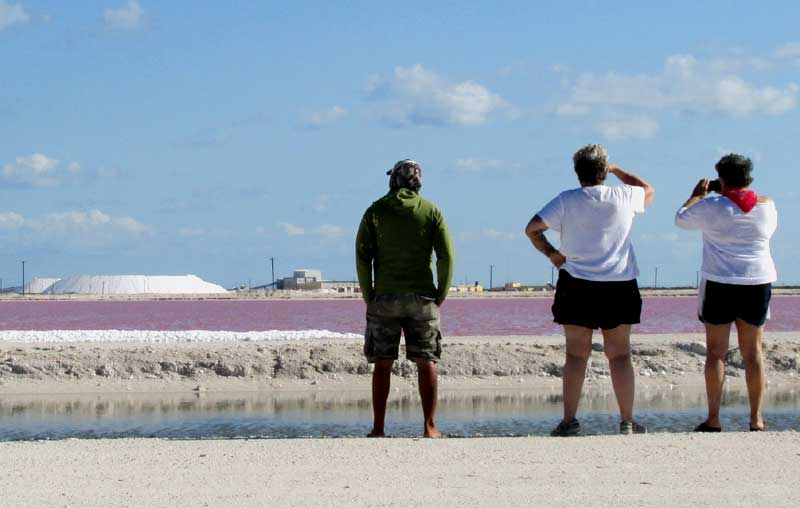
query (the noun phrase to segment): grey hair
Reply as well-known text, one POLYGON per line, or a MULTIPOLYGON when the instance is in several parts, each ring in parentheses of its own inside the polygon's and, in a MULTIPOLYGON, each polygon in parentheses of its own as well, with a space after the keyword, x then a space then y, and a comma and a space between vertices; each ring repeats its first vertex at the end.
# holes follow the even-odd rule
POLYGON ((574 168, 580 181, 590 184, 597 184, 605 180, 608 170, 608 155, 607 151, 602 145, 596 144, 589 144, 578 150, 573 156, 574 168))

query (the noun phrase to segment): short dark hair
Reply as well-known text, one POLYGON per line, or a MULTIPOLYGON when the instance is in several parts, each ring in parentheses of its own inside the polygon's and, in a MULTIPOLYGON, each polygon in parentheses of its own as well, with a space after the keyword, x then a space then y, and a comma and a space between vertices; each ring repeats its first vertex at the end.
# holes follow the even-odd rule
POLYGON ((728 187, 747 187, 752 183, 753 179, 751 176, 753 165, 751 159, 738 154, 731 153, 722 157, 716 164, 715 167, 719 175, 728 187))
POLYGON ((573 155, 574 169, 578 177, 580 182, 592 185, 595 185, 605 180, 608 172, 608 157, 606 149, 600 145, 596 144, 585 145, 573 155))

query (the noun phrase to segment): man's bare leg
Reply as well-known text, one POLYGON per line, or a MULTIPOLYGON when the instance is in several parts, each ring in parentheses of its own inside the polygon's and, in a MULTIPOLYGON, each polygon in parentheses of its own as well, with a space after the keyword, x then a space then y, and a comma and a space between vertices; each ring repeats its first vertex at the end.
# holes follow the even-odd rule
POLYGON ((584 382, 587 363, 591 352, 591 345, 592 329, 573 325, 564 325, 566 341, 566 357, 563 372, 563 376, 564 422, 568 422, 575 418, 584 382))
POLYGON ((630 336, 632 325, 626 324, 602 331, 604 339, 604 351, 609 363, 612 384, 618 404, 622 422, 633 422, 633 408, 635 389, 635 378, 631 359, 630 336))
POLYGON ((750 427, 763 430, 765 426, 761 411, 762 400, 766 382, 764 369, 763 352, 763 328, 752 325, 737 319, 736 324, 739 346, 745 366, 746 381, 750 404, 750 427))
POLYGON ((437 403, 437 374, 435 362, 428 360, 420 359, 416 359, 416 363, 418 370, 418 382, 424 417, 424 429, 423 436, 427 438, 439 438, 443 436, 437 429, 435 421, 435 415, 437 403))
POLYGON ((704 371, 708 403, 708 417, 706 421, 708 426, 717 428, 721 427, 719 416, 725 375, 725 359, 729 346, 729 337, 731 324, 715 325, 705 323, 707 349, 705 367, 704 371))
POLYGON ((372 397, 374 420, 372 431, 368 435, 368 437, 385 437, 384 428, 387 401, 390 389, 391 377, 391 369, 395 360, 377 360, 375 363, 372 380, 372 397))

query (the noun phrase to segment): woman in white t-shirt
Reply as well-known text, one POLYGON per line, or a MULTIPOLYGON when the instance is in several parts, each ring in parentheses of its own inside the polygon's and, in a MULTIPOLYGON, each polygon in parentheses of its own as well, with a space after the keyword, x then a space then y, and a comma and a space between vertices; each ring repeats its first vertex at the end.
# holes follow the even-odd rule
POLYGON ((750 190, 752 163, 748 158, 734 153, 721 158, 716 167, 719 177, 718 181, 701 180, 694 189, 690 198, 678 211, 675 218, 676 225, 684 229, 700 230, 703 234, 702 280, 698 289, 699 297, 698 317, 705 324, 707 347, 705 374, 709 411, 708 418, 694 429, 698 432, 721 432, 719 413, 725 373, 725 360, 729 346, 729 337, 732 323, 736 323, 739 347, 744 361, 751 412, 750 417, 750 431, 764 431, 766 426, 760 411, 765 383, 762 346, 763 328, 768 318, 772 284, 777 277, 770 251, 770 240, 777 227, 777 212, 774 202, 750 190), (710 191, 719 193, 706 198, 710 191))
POLYGON ((604 340, 604 351, 609 360, 612 382, 621 414, 620 434, 642 433, 647 430, 633 419, 634 375, 630 353, 630 336, 632 325, 640 322, 641 300, 636 279, 639 273, 631 241, 631 229, 634 216, 643 212, 653 199, 654 189, 644 180, 608 163, 607 151, 601 145, 587 145, 573 155, 574 168, 581 186, 561 193, 537 213, 526 226, 526 233, 536 249, 545 255, 560 272, 553 307, 554 321, 563 325, 566 339, 566 358, 563 374, 564 418, 550 434, 556 436, 578 435, 580 428, 576 415, 592 343, 593 329, 601 328, 604 340), (560 249, 555 249, 543 235, 548 228, 560 232, 560 249), (624 185, 611 187, 604 184, 608 173, 614 174, 624 185))

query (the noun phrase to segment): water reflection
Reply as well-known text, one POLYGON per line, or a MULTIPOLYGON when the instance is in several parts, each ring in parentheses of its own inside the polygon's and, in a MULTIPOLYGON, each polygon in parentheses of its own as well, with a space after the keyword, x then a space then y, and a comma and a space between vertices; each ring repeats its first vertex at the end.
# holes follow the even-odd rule
MULTIPOLYGON (((198 438, 359 436, 368 427, 371 417, 371 404, 368 393, 329 392, 291 393, 248 392, 244 393, 148 394, 116 394, 88 396, 5 396, 0 399, 0 440, 114 437, 141 437, 198 438)), ((441 393, 439 405, 440 424, 445 431, 458 436, 493 436, 545 434, 561 414, 561 390, 521 390, 441 393)), ((640 390, 637 396, 637 415, 654 431, 684 431, 703 417, 705 405, 704 390, 677 388, 672 390, 640 390)), ((618 423, 615 398, 610 391, 588 389, 585 394, 580 415, 586 434, 612 433, 618 423)), ((765 398, 765 412, 772 430, 800 429, 800 388, 769 389, 765 398)), ((389 431, 396 436, 416 436, 419 431, 420 410, 418 396, 411 393, 392 393, 389 404, 389 431)), ((746 426, 748 398, 745 390, 730 390, 725 393, 723 426, 746 426)))

